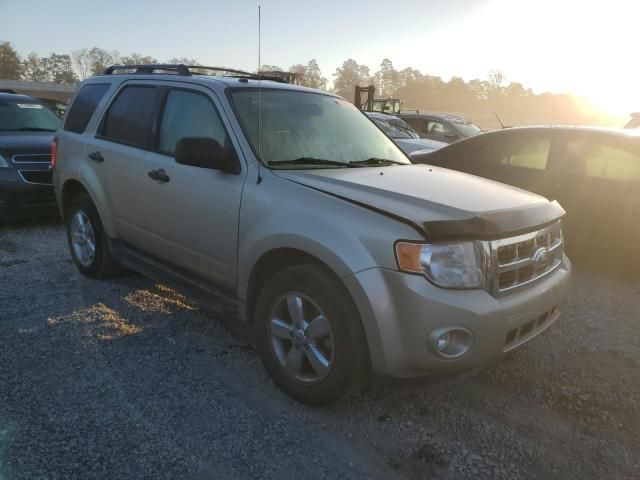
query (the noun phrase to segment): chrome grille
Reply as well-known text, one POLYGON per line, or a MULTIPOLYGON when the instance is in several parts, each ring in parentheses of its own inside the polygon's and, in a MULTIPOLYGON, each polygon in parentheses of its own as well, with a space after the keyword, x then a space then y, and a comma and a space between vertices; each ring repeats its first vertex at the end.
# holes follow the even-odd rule
POLYGON ((41 164, 44 163, 51 163, 51 154, 17 154, 12 157, 12 162, 16 164, 35 163, 41 164))
POLYGON ((492 290, 496 294, 506 294, 528 285, 549 274, 558 268, 562 264, 563 244, 563 238, 560 221, 543 229, 518 236, 489 242, 491 253, 494 277, 492 290))
POLYGON ((48 171, 36 170, 19 170, 18 172, 24 182, 27 183, 41 185, 52 185, 53 183, 52 174, 53 172, 49 170, 48 171))

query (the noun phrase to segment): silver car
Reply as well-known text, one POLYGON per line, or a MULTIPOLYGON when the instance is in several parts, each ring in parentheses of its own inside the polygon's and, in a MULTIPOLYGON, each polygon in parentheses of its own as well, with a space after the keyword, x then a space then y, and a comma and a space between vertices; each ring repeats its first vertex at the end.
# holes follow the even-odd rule
POLYGON ((247 327, 275 384, 297 400, 312 405, 326 404, 358 389, 373 373, 400 378, 467 371, 518 347, 549 327, 560 316, 556 307, 565 296, 571 269, 563 250, 561 219, 565 211, 556 203, 518 189, 447 169, 412 164, 403 152, 350 102, 329 93, 257 78, 248 72, 219 72, 215 75, 195 75, 182 65, 113 68, 80 84, 53 147, 54 188, 66 225, 71 256, 80 273, 95 278, 109 277, 125 266, 180 289, 205 307, 217 308, 222 298, 237 301, 239 323, 247 327))

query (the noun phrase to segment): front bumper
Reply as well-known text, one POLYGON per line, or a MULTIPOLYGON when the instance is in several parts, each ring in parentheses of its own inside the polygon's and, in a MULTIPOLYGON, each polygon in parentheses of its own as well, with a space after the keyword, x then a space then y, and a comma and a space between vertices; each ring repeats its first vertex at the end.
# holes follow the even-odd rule
POLYGON ((554 322, 559 314, 556 307, 565 297, 568 289, 571 268, 569 260, 565 255, 563 263, 555 272, 526 290, 497 298, 482 290, 447 290, 435 286, 421 276, 376 268, 363 271, 343 279, 360 312, 367 337, 373 368, 377 374, 403 378, 473 369, 532 339, 554 322), (438 356, 427 347, 432 331, 447 327, 461 327, 473 333, 473 347, 463 356, 456 359, 446 359, 438 356))
POLYGON ((18 170, 4 168, 0 170, 0 220, 18 218, 42 215, 56 214, 58 210, 52 185, 32 183, 27 182, 20 174, 18 170))

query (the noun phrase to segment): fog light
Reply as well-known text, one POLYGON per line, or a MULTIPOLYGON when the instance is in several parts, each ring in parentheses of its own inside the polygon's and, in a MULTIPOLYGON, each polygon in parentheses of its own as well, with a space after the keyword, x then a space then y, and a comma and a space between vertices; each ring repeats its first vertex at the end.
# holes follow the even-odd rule
POLYGON ((456 359, 463 356, 469 352, 473 344, 474 338, 471 331, 462 327, 443 327, 432 332, 427 340, 427 348, 434 354, 439 357, 447 359, 456 359))

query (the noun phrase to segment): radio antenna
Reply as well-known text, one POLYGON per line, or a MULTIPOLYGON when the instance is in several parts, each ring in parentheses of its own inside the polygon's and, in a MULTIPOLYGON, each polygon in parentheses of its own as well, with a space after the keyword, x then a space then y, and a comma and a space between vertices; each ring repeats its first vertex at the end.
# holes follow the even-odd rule
POLYGON ((262 150, 262 143, 261 132, 262 128, 261 107, 261 36, 261 7, 259 4, 258 9, 258 158, 258 171, 257 184, 260 184, 262 180, 261 172, 262 150))

